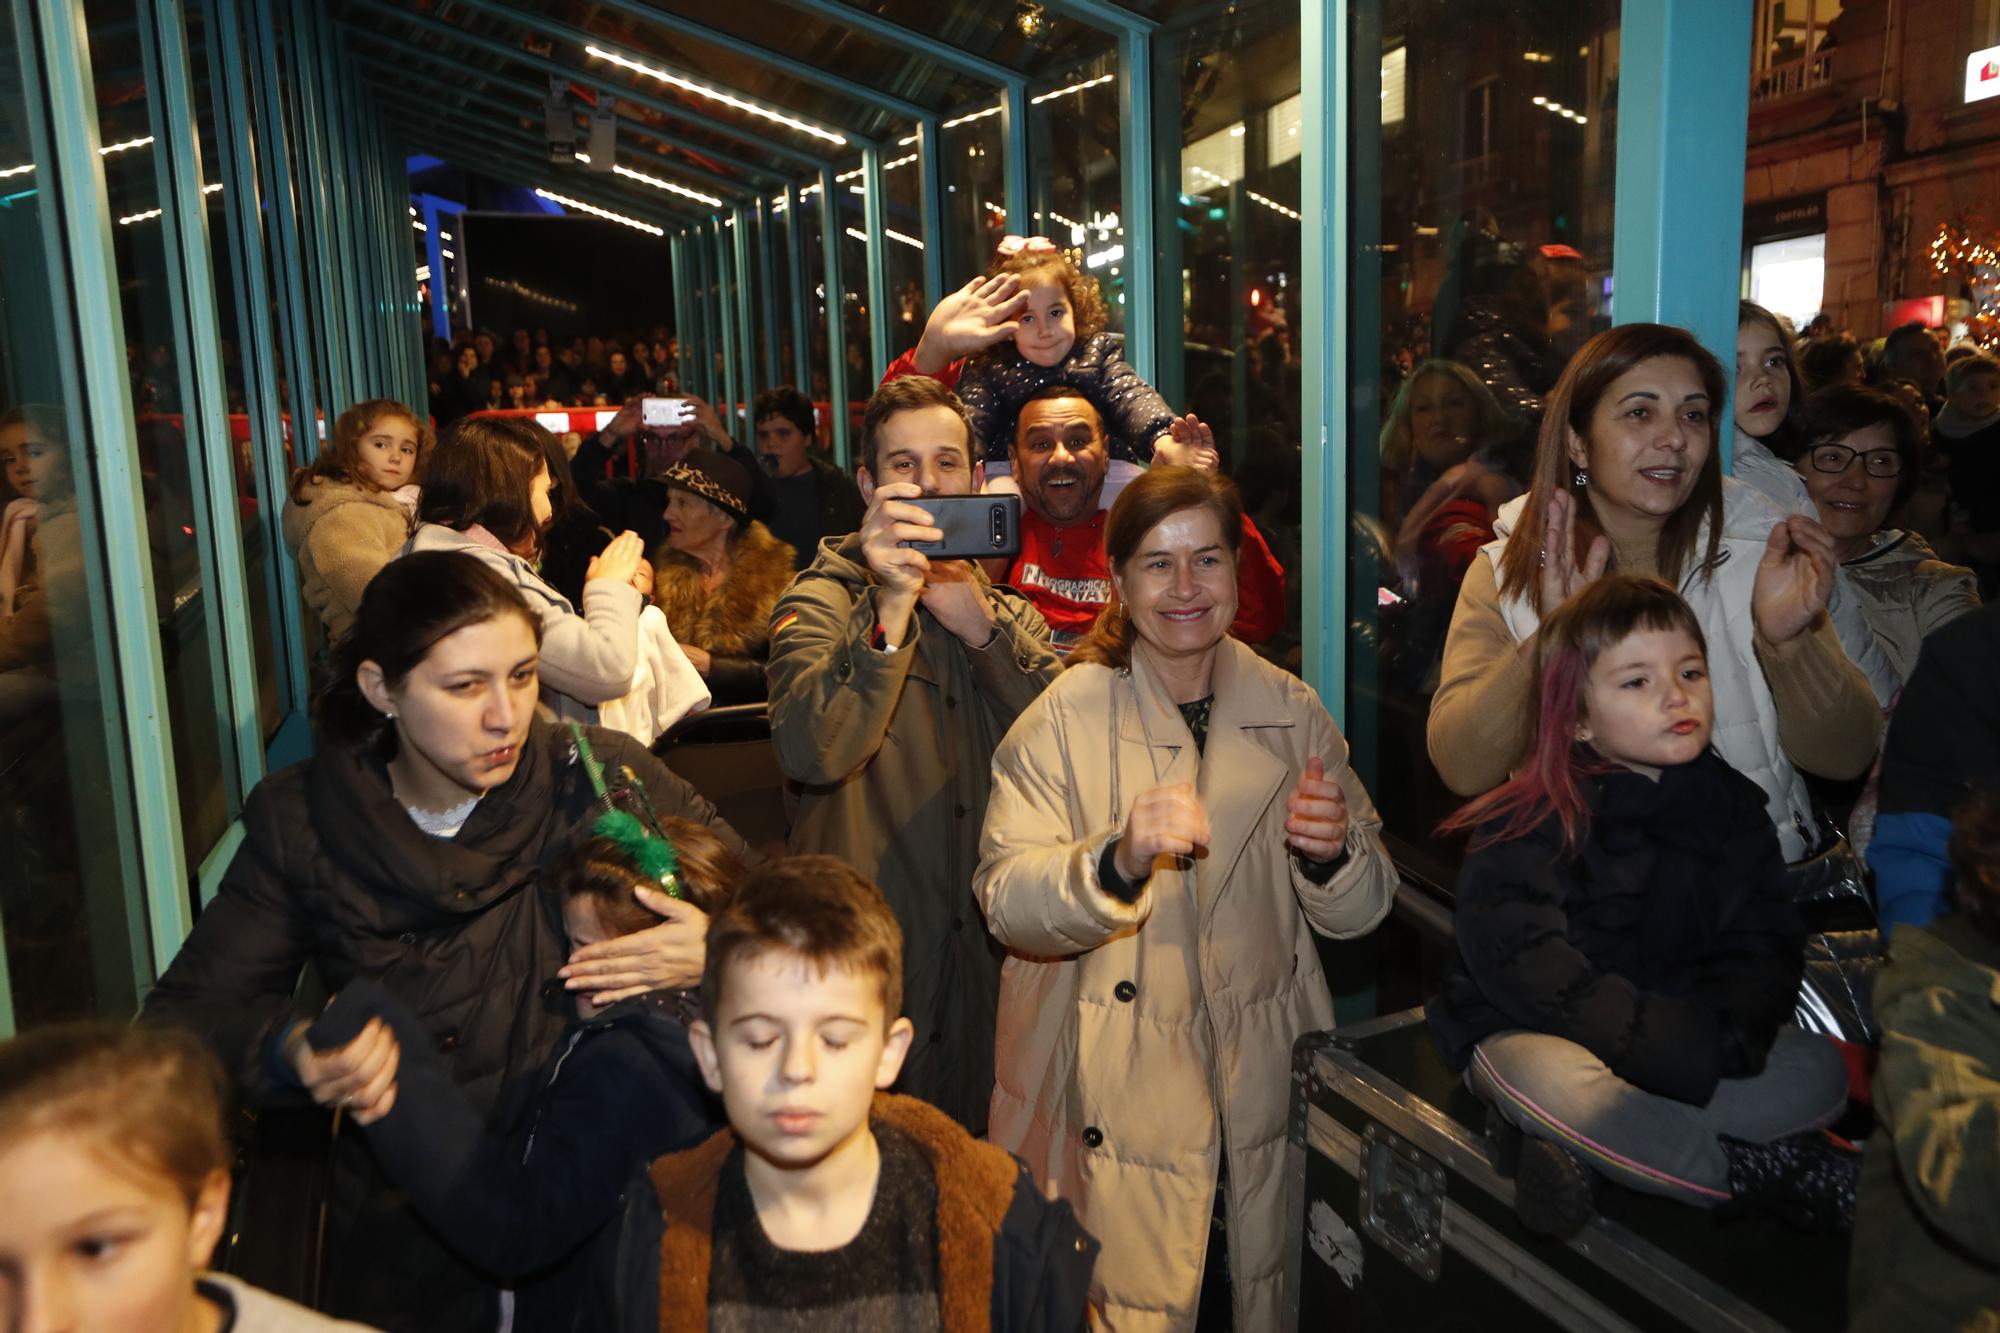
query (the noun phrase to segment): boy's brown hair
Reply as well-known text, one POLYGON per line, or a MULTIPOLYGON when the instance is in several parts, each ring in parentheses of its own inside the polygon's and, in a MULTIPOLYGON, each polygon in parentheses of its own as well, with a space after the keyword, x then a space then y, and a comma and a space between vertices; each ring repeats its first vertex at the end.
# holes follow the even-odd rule
POLYGON ((883 1001, 885 1029, 900 1016, 902 997, 902 931, 879 890, 842 860, 825 854, 788 857, 751 874, 725 909, 710 921, 701 993, 704 1010, 713 1019, 718 1013, 729 967, 779 950, 805 960, 820 974, 834 968, 876 978, 883 1001))
POLYGON ((301 504, 310 503, 308 489, 314 479, 342 481, 368 489, 375 489, 361 463, 360 442, 383 417, 394 417, 410 422, 417 436, 417 454, 411 473, 412 480, 420 482, 436 439, 428 420, 397 400, 377 399, 356 403, 337 417, 327 446, 309 466, 294 471, 288 488, 292 500, 301 504))
POLYGON ((180 1031, 80 1021, 39 1028, 0 1046, 0 1149, 37 1132, 92 1136, 105 1158, 124 1168, 168 1180, 192 1207, 207 1179, 230 1164, 223 1131, 224 1079, 218 1060, 191 1036, 180 1031))
MULTIPOLYGON (((583 897, 591 901, 600 921, 611 934, 621 936, 659 925, 662 919, 635 899, 634 887, 660 888, 659 884, 637 868, 629 852, 609 837, 593 837, 577 845, 551 867, 551 879, 560 903, 583 897)), ((745 876, 745 867, 732 850, 711 829, 680 817, 661 817, 660 828, 676 850, 676 876, 684 899, 711 916, 725 904, 745 876)))
POLYGON ((878 438, 881 426, 897 414, 932 407, 944 407, 956 414, 964 426, 968 466, 981 462, 982 454, 967 409, 957 395, 938 381, 924 375, 910 374, 884 383, 873 392, 864 409, 862 432, 862 454, 857 463, 866 468, 876 483, 881 484, 878 454, 878 438))

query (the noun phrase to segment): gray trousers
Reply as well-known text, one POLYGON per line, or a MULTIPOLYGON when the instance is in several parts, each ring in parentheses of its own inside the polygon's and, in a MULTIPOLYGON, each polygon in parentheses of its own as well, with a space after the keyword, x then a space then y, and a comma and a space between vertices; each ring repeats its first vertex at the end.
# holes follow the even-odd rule
POLYGON ((1555 1141, 1581 1156, 1602 1174, 1630 1188, 1708 1207, 1728 1200, 1728 1164, 1716 1135, 1762 1143, 1831 1124, 1844 1110, 1847 1090, 1846 1065, 1831 1042, 1788 1025, 1779 1032, 1762 1073, 1749 1079, 1722 1079, 1707 1106, 1695 1106, 1642 1090, 1621 1079, 1587 1049, 1564 1038, 1527 1031, 1500 1032, 1479 1042, 1465 1075, 1470 1088, 1528 1136, 1555 1141))

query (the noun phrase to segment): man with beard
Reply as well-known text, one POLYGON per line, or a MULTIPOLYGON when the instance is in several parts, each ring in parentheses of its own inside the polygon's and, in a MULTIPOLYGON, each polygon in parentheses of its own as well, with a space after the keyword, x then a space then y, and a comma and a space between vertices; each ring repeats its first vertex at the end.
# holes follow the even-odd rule
POLYGON ((867 508, 858 530, 824 544, 775 605, 768 664, 771 736, 782 772, 801 787, 788 850, 836 855, 880 887, 903 929, 903 1010, 917 1030, 897 1088, 945 1111, 976 1136, 985 1134, 992 1090, 1002 950, 989 934, 971 890, 996 749, 1015 719, 1060 672, 1045 623, 1022 595, 993 585, 970 561, 931 560, 907 544, 942 536, 913 498, 974 495, 982 478, 978 447, 961 400, 928 376, 908 376, 878 387, 865 409, 857 482, 867 508))
MULTIPOLYGON (((1065 386, 1052 386, 1035 395, 1021 409, 1009 451, 1013 476, 1022 494, 1021 546, 1006 579, 1043 613, 1062 652, 1091 627, 1112 592, 1103 543, 1106 512, 1100 505, 1110 462, 1103 420, 1090 402, 1065 386)), ((1262 642, 1282 627, 1285 615, 1284 574, 1261 535, 1246 515, 1239 558, 1239 611, 1230 633, 1248 643, 1262 642)))

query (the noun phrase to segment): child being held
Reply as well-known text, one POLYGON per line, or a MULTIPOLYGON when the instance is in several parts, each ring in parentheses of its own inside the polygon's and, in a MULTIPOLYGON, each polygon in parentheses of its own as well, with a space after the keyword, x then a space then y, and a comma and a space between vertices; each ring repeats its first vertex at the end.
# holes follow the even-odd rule
POLYGON ((365 1333, 361 1325, 337 1322, 205 1267, 228 1222, 231 1156, 223 1134, 223 1073, 214 1057, 190 1036, 101 1022, 43 1027, 0 1046, 0 1301, 8 1328, 115 1333, 365 1333))
POLYGON ((401 402, 371 399, 350 407, 337 418, 329 445, 310 466, 294 471, 282 517, 283 535, 299 564, 301 597, 317 613, 330 643, 352 626, 368 581, 399 553, 410 535, 419 498, 418 479, 435 440, 428 423, 401 402))
MULTIPOLYGON (((577 1016, 534 1084, 534 1101, 508 1133, 491 1132, 444 1067, 424 1026, 374 981, 359 981, 339 993, 309 1037, 321 1049, 343 1044, 378 1017, 389 1025, 400 1051, 392 1095, 356 1116, 387 1176, 455 1252, 500 1279, 517 1283, 514 1327, 533 1330, 654 1328, 659 1217, 642 1170, 654 1157, 702 1141, 721 1124, 689 1046, 688 1025, 701 1012, 695 992, 653 990, 598 1008, 588 993, 576 995, 577 1016)), ((708 828, 674 817, 658 821, 664 839, 651 837, 629 814, 601 819, 598 836, 581 843, 547 871, 572 947, 613 939, 660 923, 639 895, 663 891, 710 914, 722 906, 744 874, 742 864, 708 828)))
POLYGON ((1457 885, 1456 952, 1427 1017, 1445 1059, 1489 1106, 1487 1125, 1500 1169, 1515 1176, 1517 1214, 1529 1229, 1563 1237, 1590 1221, 1598 1178, 1701 1206, 1766 1211, 1802 1226, 1842 1230, 1851 1217, 1857 1161, 1818 1132, 1843 1112, 1847 1082, 1836 1047, 1789 1024, 1802 971, 1804 937, 1762 791, 1711 750, 1712 704, 1704 638, 1692 611, 1668 585, 1650 577, 1608 576, 1592 582, 1545 618, 1537 633, 1530 752, 1511 781, 1469 805, 1444 826, 1474 833, 1457 885))
POLYGON ((1097 281, 1079 269, 1074 254, 1041 237, 1009 237, 1002 242, 991 270, 943 300, 931 314, 917 346, 890 365, 883 382, 907 374, 926 374, 955 389, 968 411, 990 477, 1008 473, 1013 424, 1022 406, 1040 390, 1060 385, 1076 389, 1095 406, 1109 431, 1115 483, 1119 466, 1154 462, 1214 468, 1213 432, 1192 415, 1177 418, 1162 396, 1119 355, 1120 339, 1105 331, 1107 313, 1097 281))
POLYGON ((1950 843, 1952 911, 1923 926, 1900 925, 1892 935, 1889 960, 1874 985, 1874 1007, 1883 1035, 1873 1085, 1878 1129, 1865 1148, 1849 1279, 1851 1329, 1858 1333, 1953 1333, 2000 1328, 2000 792, 1990 791, 1960 808, 1950 843))
POLYGON ((803 1333, 832 1328, 1081 1330, 1096 1247, 1064 1203, 1044 1199, 1024 1166, 921 1101, 878 1092, 894 1083, 915 1033, 900 1011, 902 932, 878 890, 836 857, 800 855, 755 873, 709 928, 702 993, 706 1017, 692 1026, 695 1052, 708 1086, 721 1094, 731 1127, 700 1146, 656 1162, 651 1173, 666 1223, 660 1253, 662 1333, 803 1333))

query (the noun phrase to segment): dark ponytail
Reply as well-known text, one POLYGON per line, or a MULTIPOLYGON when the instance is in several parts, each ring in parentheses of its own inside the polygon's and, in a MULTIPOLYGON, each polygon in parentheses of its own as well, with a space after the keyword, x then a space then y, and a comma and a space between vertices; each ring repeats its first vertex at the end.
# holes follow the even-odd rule
POLYGON ((361 693, 356 674, 362 662, 374 661, 390 686, 399 685, 440 640, 461 629, 509 614, 521 616, 540 647, 542 623, 516 589, 502 575, 476 557, 458 550, 406 554, 387 565, 367 584, 354 625, 333 648, 312 693, 311 716, 320 742, 363 750, 385 761, 394 755, 394 729, 361 693))

